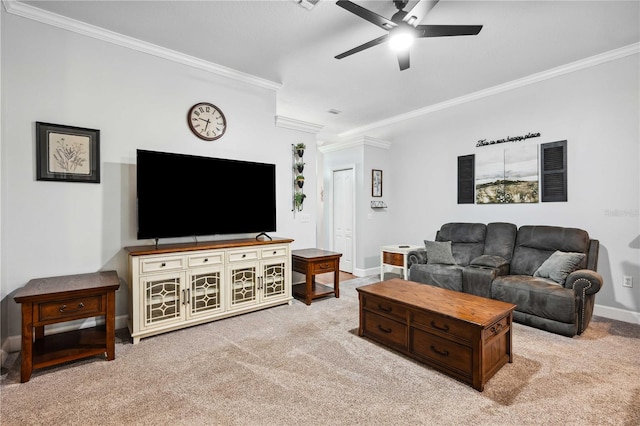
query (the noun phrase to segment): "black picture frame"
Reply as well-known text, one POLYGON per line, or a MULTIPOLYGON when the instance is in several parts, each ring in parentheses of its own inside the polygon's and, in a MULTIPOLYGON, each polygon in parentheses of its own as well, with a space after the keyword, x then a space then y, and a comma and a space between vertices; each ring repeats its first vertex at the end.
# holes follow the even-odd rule
POLYGON ((100 130, 40 122, 36 122, 36 179, 40 181, 54 181, 100 183, 100 130))
POLYGON ((382 170, 380 170, 372 169, 372 197, 382 197, 382 170))

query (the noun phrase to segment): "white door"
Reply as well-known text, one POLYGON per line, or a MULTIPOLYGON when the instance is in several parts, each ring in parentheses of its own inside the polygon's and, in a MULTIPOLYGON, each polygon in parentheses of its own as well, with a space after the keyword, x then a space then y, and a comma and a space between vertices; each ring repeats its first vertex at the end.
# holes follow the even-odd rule
POLYGON ((343 271, 353 273, 353 234, 355 193, 354 186, 354 169, 346 169, 344 170, 334 170, 333 175, 333 250, 342 254, 340 261, 340 269, 343 271))

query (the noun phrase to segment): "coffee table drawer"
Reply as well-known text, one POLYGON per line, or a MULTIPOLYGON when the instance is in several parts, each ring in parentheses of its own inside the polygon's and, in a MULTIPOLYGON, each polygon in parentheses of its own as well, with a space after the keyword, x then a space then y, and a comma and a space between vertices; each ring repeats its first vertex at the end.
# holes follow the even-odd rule
POLYGON ((472 353, 471 348, 445 339, 415 328, 411 328, 410 351, 419 356, 434 361, 447 367, 455 370, 471 378, 473 372, 472 353))
POLYGON ((374 314, 370 312, 364 312, 364 335, 373 339, 381 341, 389 345, 401 348, 406 350, 407 346, 407 327, 406 325, 379 315, 374 314))
POLYGON ((457 320, 433 313, 421 311, 423 312, 413 312, 412 319, 414 324, 424 327, 428 330, 442 333, 447 336, 453 336, 468 341, 472 339, 473 330, 471 326, 459 320, 457 320))
POLYGON ((396 318, 400 321, 406 321, 407 317, 407 308, 403 305, 380 298, 364 295, 363 296, 363 307, 371 311, 396 318))

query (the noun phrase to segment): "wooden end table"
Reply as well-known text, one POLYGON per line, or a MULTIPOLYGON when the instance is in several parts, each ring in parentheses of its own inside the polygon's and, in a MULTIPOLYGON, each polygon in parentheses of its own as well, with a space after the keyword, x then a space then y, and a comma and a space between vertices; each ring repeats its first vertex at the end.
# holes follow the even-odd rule
POLYGON ((292 267, 293 271, 305 274, 306 278, 305 283, 299 284, 293 286, 293 296, 302 300, 309 306, 313 299, 324 297, 334 294, 336 298, 339 298, 339 264, 341 255, 343 254, 324 250, 311 248, 292 251, 292 267), (315 283, 315 275, 334 271, 334 280, 333 287, 315 283))
POLYGON ((121 286, 116 271, 103 272, 33 279, 16 292, 14 300, 22 306, 21 383, 28 382, 34 369, 42 368, 78 359, 106 353, 107 360, 115 360, 115 291, 121 286), (45 336, 44 329, 46 325, 76 320, 104 315, 105 319, 104 325, 45 336))

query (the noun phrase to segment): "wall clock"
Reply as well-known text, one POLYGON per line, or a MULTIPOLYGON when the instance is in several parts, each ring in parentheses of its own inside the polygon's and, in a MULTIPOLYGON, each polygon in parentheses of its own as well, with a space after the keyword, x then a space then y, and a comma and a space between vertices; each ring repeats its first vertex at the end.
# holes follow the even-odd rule
POLYGON ((226 119, 221 110, 211 103, 201 102, 191 107, 188 113, 188 125, 192 132, 198 137, 204 140, 212 141, 222 137, 226 130, 226 119))

